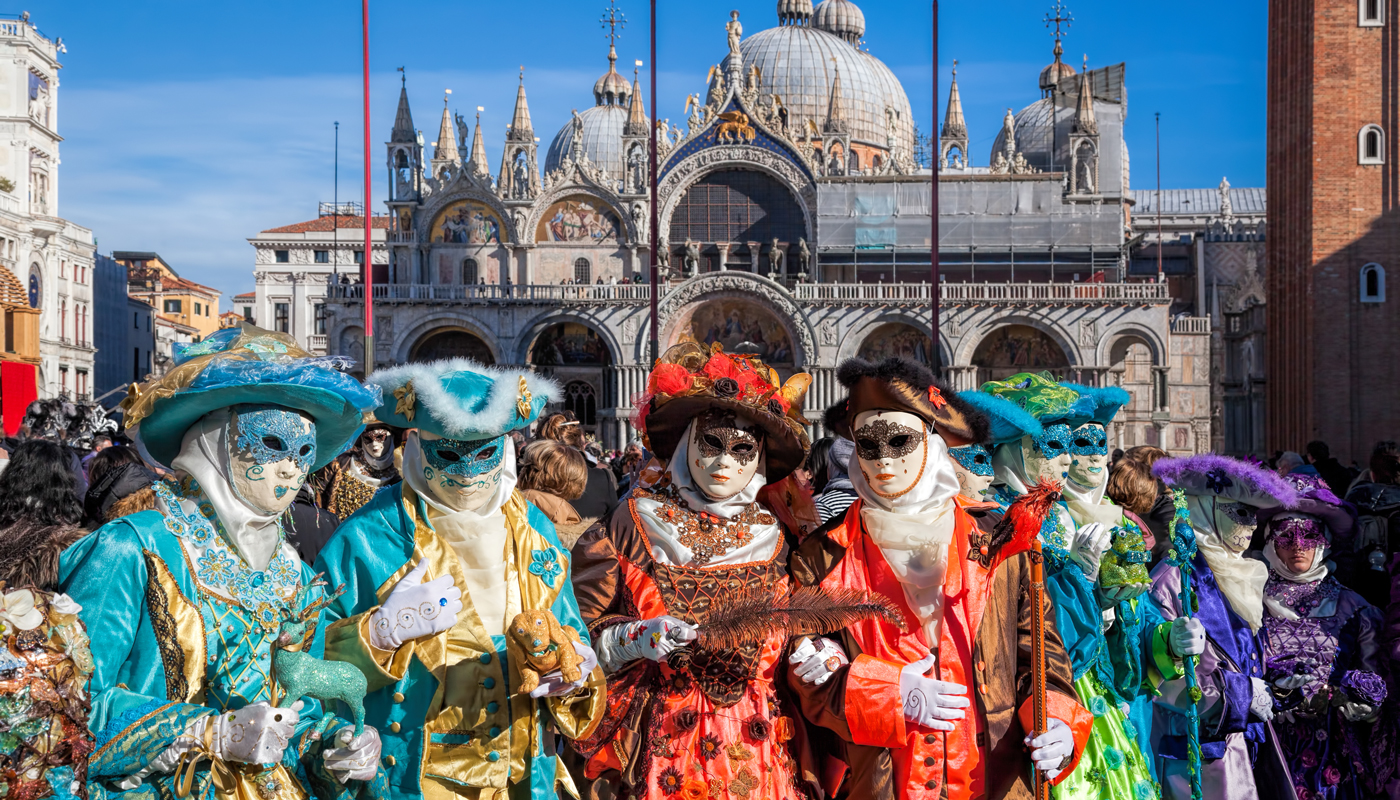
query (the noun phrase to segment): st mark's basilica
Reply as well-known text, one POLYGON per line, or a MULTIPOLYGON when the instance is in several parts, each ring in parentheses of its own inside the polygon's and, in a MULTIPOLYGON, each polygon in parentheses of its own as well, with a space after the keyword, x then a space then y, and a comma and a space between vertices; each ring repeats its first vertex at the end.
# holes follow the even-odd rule
MULTIPOLYGON (((659 122, 660 345, 691 340, 759 353, 780 370, 806 370, 816 379, 806 401, 811 420, 839 395, 834 369, 844 358, 903 355, 933 362, 929 309, 930 175, 920 159, 940 169, 941 328, 936 357, 959 390, 1018 372, 1045 370, 1090 385, 1122 385, 1134 398, 1109 433, 1112 447, 1158 444, 1174 454, 1208 451, 1212 445, 1210 318, 1174 310, 1171 282, 1130 269, 1132 247, 1149 226, 1135 220, 1124 131, 1127 113, 1124 64, 1077 69, 1064 61, 1058 36, 1049 65, 1025 82, 1037 81, 1040 99, 1003 119, 990 153, 972 153, 955 72, 939 137, 922 153, 906 92, 892 71, 864 46, 865 18, 853 0, 778 0, 776 25, 762 30, 736 12, 716 18, 712 37, 716 60, 707 84, 685 99, 686 120, 659 122)), ((486 363, 533 365, 566 385, 566 404, 607 447, 620 447, 630 436, 631 397, 644 389, 649 345, 648 119, 638 79, 619 70, 615 40, 588 106, 547 139, 533 128, 522 75, 500 165, 491 170, 481 127, 443 107, 435 143, 416 130, 405 85, 387 150, 391 214, 382 221, 385 252, 374 257, 375 360, 379 365, 465 355, 486 363)), ((317 314, 317 349, 362 358, 363 286, 330 282, 317 314)), ((276 269, 267 232, 257 239, 260 295, 276 269)))

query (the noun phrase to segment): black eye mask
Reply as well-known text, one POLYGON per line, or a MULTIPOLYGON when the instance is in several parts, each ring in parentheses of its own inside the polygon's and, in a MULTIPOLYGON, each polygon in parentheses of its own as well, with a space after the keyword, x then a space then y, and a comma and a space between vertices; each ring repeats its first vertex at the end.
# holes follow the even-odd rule
POLYGON ((882 419, 875 419, 853 432, 854 440, 859 458, 868 461, 875 461, 885 458, 898 459, 915 452, 924 441, 926 432, 882 419))
POLYGON ((762 437, 761 433, 743 428, 738 425, 733 414, 708 413, 701 416, 697 421, 696 437, 699 453, 703 458, 716 458, 728 452, 740 465, 747 466, 757 457, 761 448, 762 437))

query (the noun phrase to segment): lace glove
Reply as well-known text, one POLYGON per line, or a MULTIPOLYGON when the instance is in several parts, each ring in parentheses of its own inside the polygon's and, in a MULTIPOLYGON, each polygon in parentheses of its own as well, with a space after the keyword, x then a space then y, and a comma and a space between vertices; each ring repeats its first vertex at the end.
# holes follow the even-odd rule
POLYGON ((835 641, 825 638, 816 640, 819 644, 814 645, 813 640, 805 637, 789 658, 789 663, 795 666, 794 672, 804 683, 821 686, 840 668, 848 664, 849 660, 843 648, 835 641))
POLYGON ((150 774, 171 773, 178 767, 182 756, 190 750, 203 746, 208 728, 214 727, 210 739, 214 756, 222 760, 261 764, 274 763, 280 760, 299 720, 299 712, 304 705, 299 700, 289 708, 273 708, 264 702, 250 705, 233 712, 202 716, 190 721, 181 735, 142 769, 117 780, 115 785, 126 791, 139 787, 150 774))
POLYGON ((370 626, 371 644, 381 650, 397 650, 404 642, 435 635, 454 627, 462 610, 461 592, 450 575, 444 575, 425 583, 421 582, 429 566, 425 557, 415 568, 398 582, 381 607, 373 613, 370 626))
POLYGON ((1260 678, 1250 677, 1253 693, 1250 708, 1255 717, 1264 722, 1270 721, 1274 715, 1274 699, 1267 682, 1260 678))
POLYGON ((1087 578, 1092 582, 1097 580, 1101 561, 1103 554, 1111 545, 1112 531, 1101 523, 1092 522, 1078 528, 1071 543, 1069 556, 1081 566, 1087 578))
POLYGON ((598 656, 592 648, 578 642, 570 642, 581 658, 579 680, 572 682, 564 681, 561 672, 556 670, 540 677, 540 685, 530 692, 530 697, 535 698, 564 696, 572 693, 585 685, 589 677, 598 664, 598 656))
POLYGON ((1074 743, 1072 731, 1065 722, 1057 718, 1048 718, 1046 731, 1033 739, 1028 735, 1024 741, 1025 745, 1032 748, 1031 757, 1035 768, 1043 772, 1048 780, 1054 780, 1060 773, 1065 762, 1073 753, 1074 743))
POLYGON ((381 750, 381 741, 376 729, 366 724, 360 736, 354 737, 354 725, 348 725, 338 730, 332 739, 335 746, 324 749, 321 756, 325 767, 342 786, 350 779, 365 781, 375 779, 381 750))
POLYGON ((658 662, 663 661, 671 652, 698 638, 696 627, 677 618, 664 615, 655 618, 613 626, 604 633, 602 646, 605 651, 605 671, 613 672, 631 662, 643 658, 658 662))
POLYGON ((926 677, 924 673, 936 663, 936 656, 931 655, 919 661, 906 665, 900 672, 900 690, 905 720, 933 730, 952 731, 955 727, 950 720, 964 719, 965 715, 964 709, 970 705, 965 686, 926 677))
POLYGON ((1168 638, 1168 643, 1173 655, 1179 658, 1187 656, 1198 656, 1204 653, 1206 644, 1206 634, 1203 624, 1196 618, 1179 617, 1172 622, 1168 638))

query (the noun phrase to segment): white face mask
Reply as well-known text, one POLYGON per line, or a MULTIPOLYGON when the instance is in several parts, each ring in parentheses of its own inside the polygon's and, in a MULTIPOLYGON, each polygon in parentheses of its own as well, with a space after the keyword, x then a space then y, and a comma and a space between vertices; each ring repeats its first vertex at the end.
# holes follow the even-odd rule
POLYGON ((392 435, 380 429, 362 434, 362 449, 367 458, 377 461, 381 459, 387 450, 392 435))
POLYGON ((885 499, 897 498, 907 493, 919 482, 927 465, 928 447, 925 423, 921 418, 908 412, 892 411, 869 411, 856 416, 852 433, 857 459, 865 481, 876 494, 885 499))
POLYGON ((1239 503, 1218 501, 1214 505, 1214 524, 1220 539, 1229 550, 1236 554, 1241 554, 1248 548, 1257 525, 1256 511, 1253 507, 1239 503))
POLYGON ((712 410, 701 415, 691 427, 688 445, 688 467, 692 482, 701 493, 713 500, 723 500, 733 497, 743 491, 757 474, 763 458, 763 432, 749 420, 730 411, 712 410))
POLYGON ((967 499, 981 502, 985 500, 985 494, 995 479, 994 475, 985 476, 976 474, 966 469, 955 459, 950 459, 953 463, 954 468, 960 487, 960 494, 967 499))
POLYGON ((1095 488, 1107 481, 1109 456, 1106 445, 1106 433, 1103 427, 1095 423, 1089 423, 1074 430, 1072 444, 1073 451, 1071 464, 1068 471, 1070 480, 1081 486, 1095 488))
POLYGON ((1034 482, 1053 481, 1062 482, 1067 478, 1073 459, 1070 449, 1070 431, 1067 425, 1061 424, 1047 425, 1043 433, 1038 437, 1023 436, 1021 441, 1022 455, 1026 478, 1034 482))
POLYGON ((229 424, 229 472, 231 484, 238 497, 255 510, 270 515, 279 514, 291 505, 304 482, 316 457, 315 424, 295 411, 273 406, 239 406, 232 411, 229 424))
POLYGON ((455 511, 477 511, 496 493, 502 478, 505 448, 512 446, 506 436, 476 440, 445 439, 424 431, 419 431, 423 477, 433 496, 440 504, 455 511))

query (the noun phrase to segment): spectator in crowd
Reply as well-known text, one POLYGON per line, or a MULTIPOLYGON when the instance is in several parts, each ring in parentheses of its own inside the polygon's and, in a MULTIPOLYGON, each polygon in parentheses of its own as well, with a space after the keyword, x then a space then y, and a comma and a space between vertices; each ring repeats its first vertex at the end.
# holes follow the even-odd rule
POLYGON ((823 524, 834 518, 840 518, 857 497, 855 490, 848 472, 848 466, 855 447, 854 442, 843 437, 835 437, 826 455, 827 471, 827 480, 823 491, 816 501, 820 519, 823 524))
POLYGON ((641 470, 645 467, 647 460, 646 450, 640 438, 635 438, 629 441, 618 463, 618 485, 619 496, 625 496, 635 485, 641 470))
POLYGON ((1142 522, 1147 545, 1153 553, 1148 570, 1157 563, 1170 546, 1170 524, 1175 511, 1171 496, 1159 479, 1152 474, 1151 467, 1142 460, 1123 457, 1111 471, 1105 492, 1107 496, 1131 513, 1142 522))
POLYGON ((135 447, 119 446, 103 449, 88 464, 90 484, 84 500, 84 523, 88 529, 93 530, 114 519, 156 507, 155 495, 152 486, 159 478, 141 458, 135 447))
POLYGON ((1286 451, 1279 456, 1275 469, 1276 473, 1281 476, 1285 476, 1305 465, 1304 459, 1297 453, 1293 451, 1286 451))
POLYGON ((1337 497, 1344 497, 1354 476, 1351 471, 1330 455, 1330 447, 1324 442, 1317 439, 1306 444, 1306 462, 1315 468, 1322 479, 1337 497))
POLYGON ((0 578, 8 588, 53 588, 57 582, 58 559, 61 552, 86 533, 80 526, 84 509, 78 497, 70 450, 61 445, 42 439, 31 439, 19 443, 11 452, 10 465, 0 477, 0 578))
MULTIPOLYGON (((1161 481, 1155 481, 1157 488, 1156 497, 1151 506, 1144 514, 1129 506, 1147 525, 1154 538, 1152 560, 1150 566, 1155 566, 1169 548, 1170 538, 1170 524, 1175 512, 1171 493, 1161 481)), ((1169 456, 1164 449, 1150 445, 1141 445, 1130 448, 1124 453, 1123 461, 1136 460, 1146 467, 1147 474, 1151 474, 1152 467, 1160 460, 1169 456)), ((1112 487, 1107 491, 1112 496, 1112 487)))
POLYGON ((563 545, 567 550, 597 519, 583 519, 572 503, 584 493, 590 473, 598 470, 590 469, 582 452, 560 442, 547 439, 538 439, 525 447, 519 466, 519 487, 522 495, 550 518, 563 545))
POLYGON ((829 478, 829 468, 825 457, 835 437, 827 436, 813 443, 809 452, 802 471, 806 473, 806 477, 814 499, 824 490, 829 478))
MULTIPOLYGON (((1337 564, 1337 578, 1376 606, 1384 608, 1392 602, 1389 580, 1385 570, 1394 557, 1400 537, 1400 444, 1394 441, 1381 441, 1374 446, 1368 467, 1352 486, 1345 499, 1356 507, 1359 515, 1354 533, 1345 544, 1334 543, 1334 559, 1337 564)), ((1400 572, 1400 562, 1391 565, 1392 572, 1400 572)), ((1400 593, 1393 598, 1400 607, 1400 593)))
POLYGON ((589 442, 581 452, 588 464, 586 485, 581 496, 571 502, 582 520, 589 521, 605 518, 610 515, 618 503, 617 480, 611 468, 604 464, 601 458, 601 447, 595 442, 589 442))

